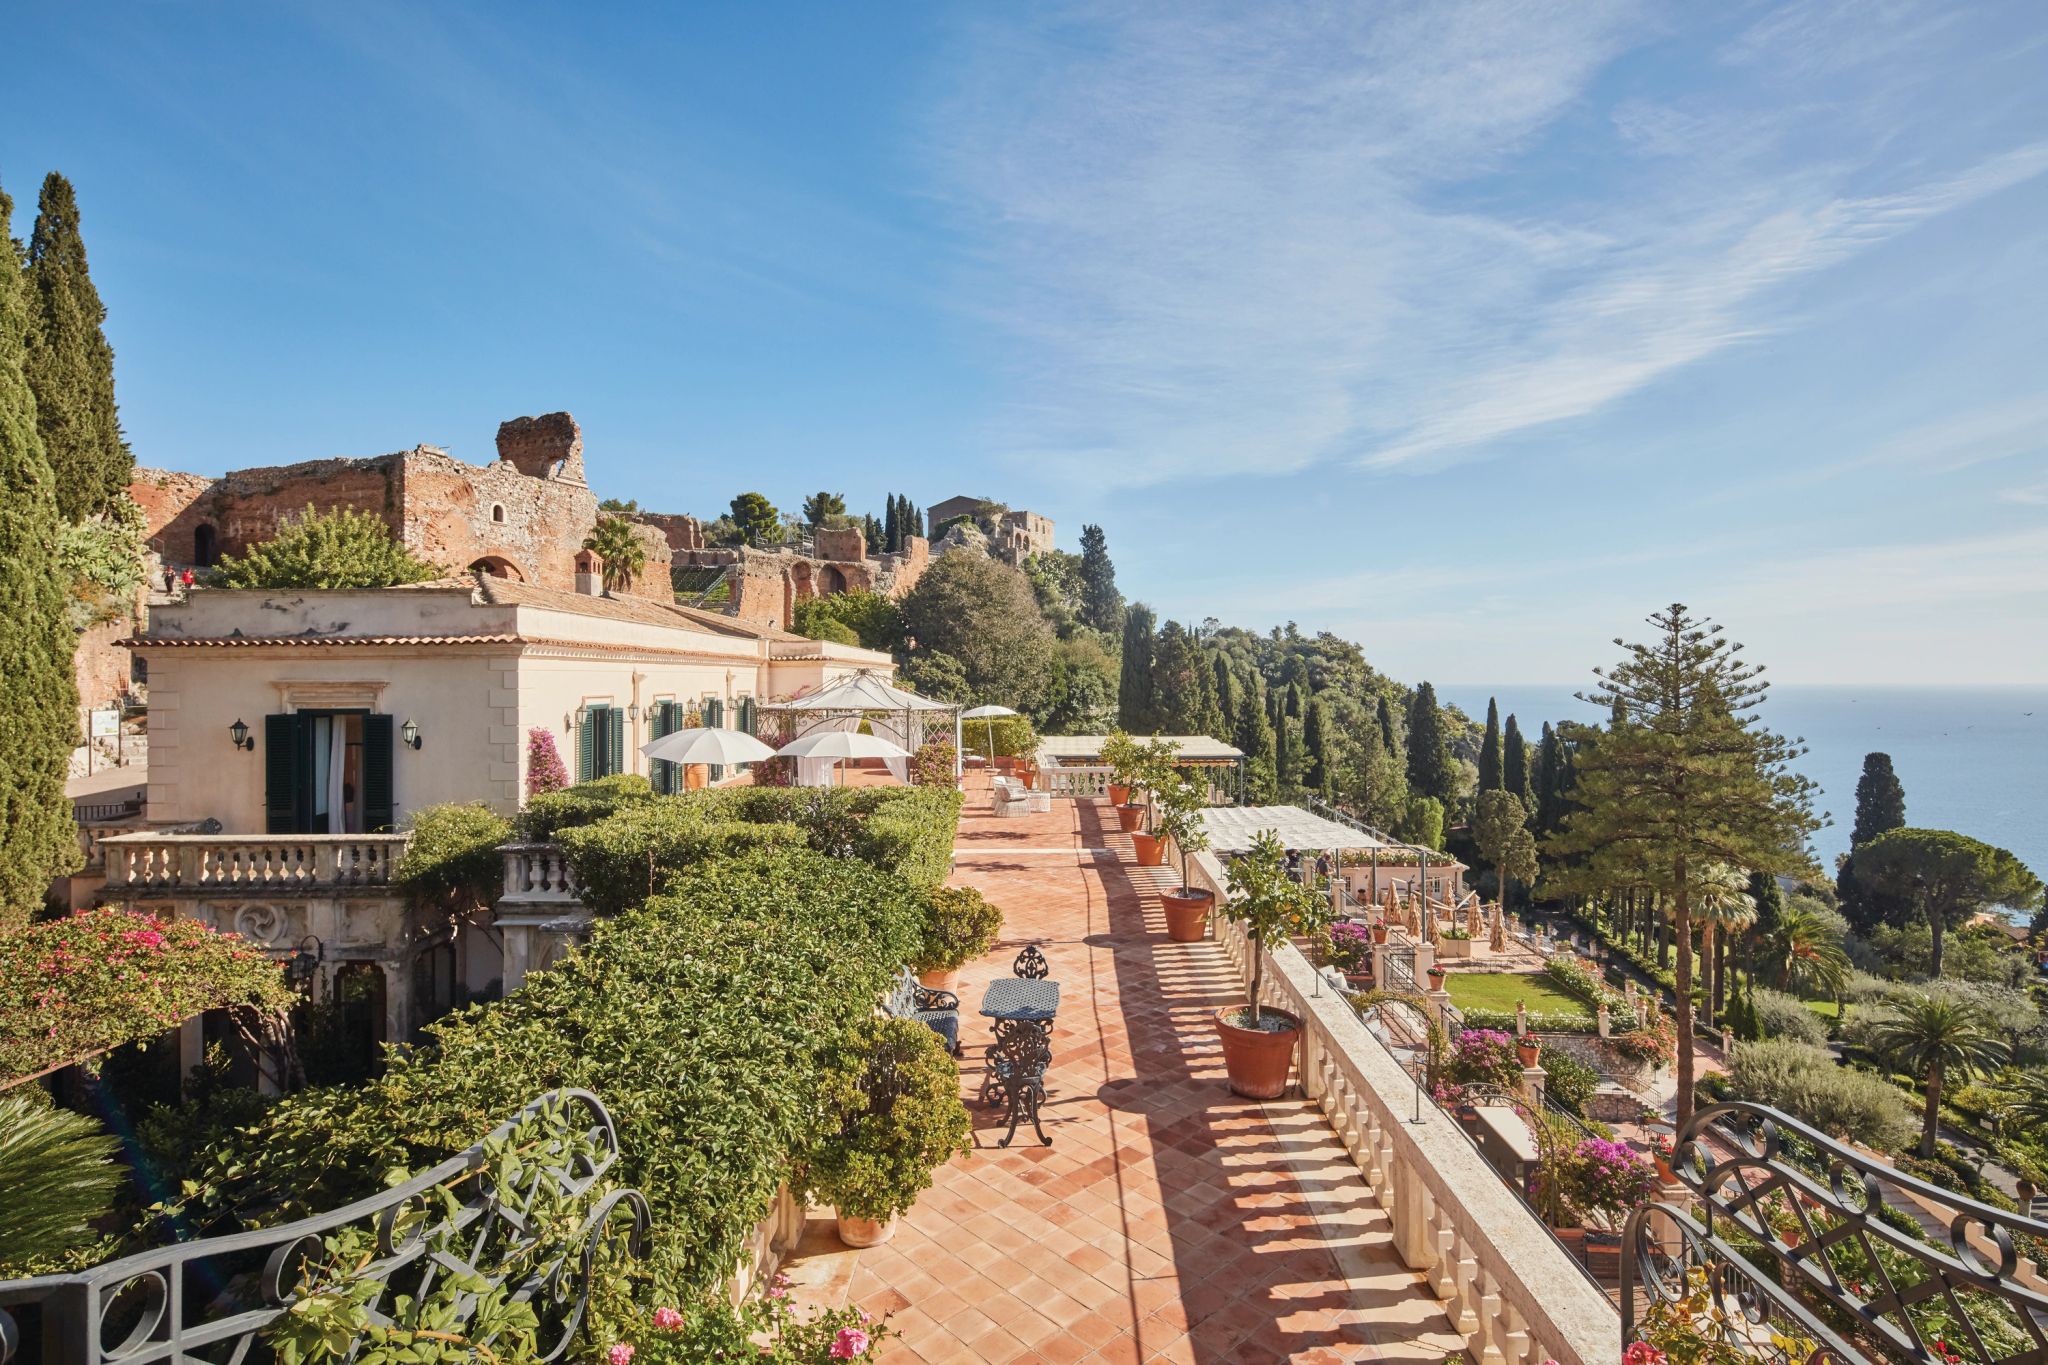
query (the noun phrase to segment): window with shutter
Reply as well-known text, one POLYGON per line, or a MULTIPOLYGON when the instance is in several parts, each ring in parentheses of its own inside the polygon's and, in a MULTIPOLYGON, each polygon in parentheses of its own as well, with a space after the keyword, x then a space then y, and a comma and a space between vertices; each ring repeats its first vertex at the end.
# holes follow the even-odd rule
POLYGON ((264 744, 266 833, 276 834, 301 833, 303 791, 306 779, 303 761, 305 717, 295 714, 275 714, 264 717, 264 744))
POLYGON ((577 778, 578 784, 591 781, 598 775, 594 767, 595 748, 594 739, 597 723, 597 713, 601 708, 585 707, 578 716, 578 755, 577 778))
POLYGON ((619 774, 626 771, 624 759, 624 740, 625 736, 624 713, 617 707, 608 707, 607 716, 609 727, 609 761, 605 775, 619 774))
POLYGON ((386 833, 395 828, 397 810, 393 766, 395 740, 393 719, 389 714, 362 716, 363 827, 368 833, 386 833))
MULTIPOLYGON (((657 739, 673 733, 680 727, 680 714, 678 704, 672 701, 659 701, 654 704, 650 718, 651 739, 657 739)), ((651 765, 650 780, 656 792, 673 795, 680 787, 676 764, 662 760, 656 760, 651 765)))

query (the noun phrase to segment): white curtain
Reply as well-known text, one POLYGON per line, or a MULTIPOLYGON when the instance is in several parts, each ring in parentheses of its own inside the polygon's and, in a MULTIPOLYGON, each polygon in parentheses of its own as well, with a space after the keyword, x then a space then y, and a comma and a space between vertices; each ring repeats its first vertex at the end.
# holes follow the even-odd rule
MULTIPOLYGON (((916 725, 914 712, 870 720, 870 730, 876 736, 894 743, 908 751, 914 753, 919 745, 911 742, 912 736, 905 732, 905 719, 916 725)), ((890 773, 900 782, 908 783, 908 759, 889 758, 884 760, 890 773)))
POLYGON ((346 826, 348 811, 345 793, 346 739, 346 722, 332 717, 328 723, 330 733, 326 779, 327 824, 329 833, 348 833, 346 826))

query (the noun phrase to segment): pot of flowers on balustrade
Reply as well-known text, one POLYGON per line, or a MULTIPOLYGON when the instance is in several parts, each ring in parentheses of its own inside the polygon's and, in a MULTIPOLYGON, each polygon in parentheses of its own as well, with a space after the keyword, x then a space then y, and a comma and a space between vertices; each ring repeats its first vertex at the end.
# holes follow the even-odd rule
POLYGON ((960 1097, 957 1067, 934 1032, 915 1020, 878 1018, 862 1022, 827 1072, 820 1092, 828 1130, 801 1174, 806 1196, 836 1208, 840 1240, 850 1247, 872 1247, 892 1237, 896 1220, 932 1183, 934 1170, 954 1156, 971 1149, 970 1120, 960 1097))
POLYGON ((1004 913, 972 888, 941 887, 927 894, 923 940, 910 965, 924 986, 949 992, 957 989, 959 969, 967 962, 987 953, 1000 935, 1004 913))
POLYGON ((1368 990, 1373 988, 1373 944, 1378 941, 1367 927, 1354 921, 1341 920, 1329 926, 1327 960, 1344 974, 1347 985, 1354 990, 1368 990))
POLYGON ((1376 945, 1383 945, 1388 941, 1389 929, 1384 919, 1376 918, 1370 923, 1371 942, 1376 945))
POLYGON ((1462 925, 1454 924, 1440 930, 1437 950, 1440 956, 1451 959, 1470 959, 1473 954, 1473 936, 1469 929, 1462 925))
POLYGON ((1441 965, 1433 962, 1427 970, 1427 976, 1430 991, 1440 991, 1444 989, 1448 971, 1441 965))
POLYGON ((1190 858, 1210 846, 1201 814, 1204 802, 1201 786, 1178 776, 1172 782, 1164 784, 1158 792, 1158 838, 1163 842, 1170 842, 1179 855, 1181 876, 1178 888, 1162 892, 1169 939, 1178 942, 1202 941, 1214 902, 1212 891, 1191 885, 1190 858))
POLYGON ((1260 1004, 1267 950, 1285 944, 1290 937, 1318 932, 1328 918, 1328 900, 1288 875, 1285 849, 1275 834, 1267 830, 1257 835, 1251 848, 1232 863, 1229 875, 1230 900, 1226 912, 1243 922, 1251 948, 1252 976, 1248 1006, 1226 1008, 1215 1013, 1215 1024, 1222 1043, 1230 1089, 1250 1099, 1276 1099, 1285 1092, 1302 1023, 1294 1014, 1260 1004))

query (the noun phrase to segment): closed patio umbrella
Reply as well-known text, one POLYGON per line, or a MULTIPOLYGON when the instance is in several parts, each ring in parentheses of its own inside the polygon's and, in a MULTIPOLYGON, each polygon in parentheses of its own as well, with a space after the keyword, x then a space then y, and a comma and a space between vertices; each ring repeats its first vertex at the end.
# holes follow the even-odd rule
POLYGON ((711 765, 725 766, 757 762, 776 756, 776 750, 754 737, 739 731, 710 728, 693 728, 674 731, 641 746, 641 752, 651 759, 680 764, 711 765))

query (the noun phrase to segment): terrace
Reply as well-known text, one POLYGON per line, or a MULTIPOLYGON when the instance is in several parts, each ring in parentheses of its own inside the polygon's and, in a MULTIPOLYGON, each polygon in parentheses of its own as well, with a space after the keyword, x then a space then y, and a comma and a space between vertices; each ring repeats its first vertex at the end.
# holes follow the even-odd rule
MULTIPOLYGON (((1416 1105, 1411 1080, 1291 946, 1270 957, 1270 999, 1307 1020, 1303 1093, 1270 1103, 1240 1099, 1226 1089, 1212 1013, 1244 998, 1244 948, 1228 935, 1193 944, 1168 942, 1158 896, 1170 873, 1133 867, 1106 801, 1058 801, 1051 812, 994 819, 973 792, 957 836, 954 882, 979 889, 1008 912, 1002 943, 962 974, 965 1092, 977 1090, 985 1031, 972 1006, 1024 943, 1040 943, 1062 988, 1044 1116, 1052 1145, 1000 1148, 992 1111, 976 1109, 976 1151, 948 1166, 883 1247, 841 1252, 821 1216, 789 1269, 811 1297, 887 1314, 900 1335, 881 1356, 896 1361, 1333 1361, 1380 1358, 1433 1363, 1463 1349, 1484 1363, 1609 1360, 1617 1352, 1618 1314, 1438 1109, 1416 1105)), ((1201 854, 1196 878, 1221 879, 1221 864, 1201 854)))

